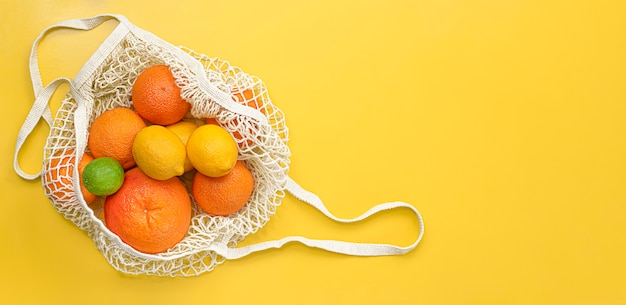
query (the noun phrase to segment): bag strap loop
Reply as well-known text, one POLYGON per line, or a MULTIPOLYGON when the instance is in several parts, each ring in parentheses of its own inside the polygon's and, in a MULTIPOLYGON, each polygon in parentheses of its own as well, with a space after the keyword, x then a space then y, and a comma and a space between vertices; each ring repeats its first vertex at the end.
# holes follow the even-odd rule
POLYGON ((55 29, 66 28, 78 30, 91 30, 105 22, 112 19, 115 19, 121 22, 124 17, 117 15, 100 15, 90 18, 66 20, 59 22, 44 29, 35 40, 31 48, 30 61, 29 65, 30 69, 31 79, 35 96, 37 96, 42 89, 43 91, 43 82, 41 78, 38 61, 38 52, 37 50, 40 42, 45 36, 47 34, 55 29))
POLYGON ((20 129, 17 137, 14 158, 14 171, 24 179, 31 180, 37 179, 41 175, 41 171, 34 174, 26 173, 21 167, 18 160, 18 156, 25 141, 32 132, 39 121, 43 117, 48 126, 52 126, 52 115, 49 106, 49 102, 53 94, 61 84, 68 82, 71 86, 71 80, 64 78, 57 78, 50 83, 46 88, 40 90, 30 111, 21 128, 20 129))
MULTIPOLYGON (((88 73, 82 70, 93 66, 85 67, 77 74, 77 78, 74 82, 68 78, 64 77, 57 78, 44 87, 39 67, 38 58, 38 46, 45 35, 53 30, 61 28, 67 28, 79 30, 90 30, 100 25, 106 21, 113 19, 120 21, 120 25, 126 20, 123 16, 115 15, 101 15, 91 18, 67 20, 62 21, 55 24, 44 29, 35 40, 32 46, 29 61, 29 65, 35 100, 29 113, 18 133, 14 157, 14 169, 18 175, 27 180, 33 180, 38 178, 41 174, 41 170, 34 174, 25 172, 21 167, 18 160, 18 156, 24 143, 42 117, 48 126, 52 126, 53 117, 49 104, 51 98, 55 91, 64 83, 69 83, 73 95, 77 92, 75 89, 76 80, 79 80, 80 76, 88 73)), ((123 31, 123 27, 118 26, 112 35, 107 36, 107 40, 119 40, 123 34, 127 32, 123 31)), ((92 60, 104 56, 98 56, 102 51, 92 55, 92 60)))
POLYGON ((354 223, 365 219, 377 213, 388 210, 400 208, 407 208, 413 212, 418 222, 419 232, 415 241, 411 244, 405 247, 389 244, 358 243, 333 240, 325 240, 311 239, 300 236, 291 236, 276 240, 268 241, 237 248, 229 248, 225 246, 216 246, 213 250, 220 255, 228 259, 237 259, 248 255, 252 253, 272 248, 279 248, 288 243, 293 242, 298 242, 310 247, 317 248, 336 253, 358 256, 374 256, 397 255, 404 254, 412 250, 419 244, 423 237, 424 233, 424 223, 421 215, 417 209, 411 205, 404 202, 390 202, 377 205, 373 207, 358 217, 350 219, 339 218, 330 213, 318 196, 310 192, 305 190, 288 176, 285 187, 287 191, 300 200, 313 206, 329 218, 342 223, 354 223))

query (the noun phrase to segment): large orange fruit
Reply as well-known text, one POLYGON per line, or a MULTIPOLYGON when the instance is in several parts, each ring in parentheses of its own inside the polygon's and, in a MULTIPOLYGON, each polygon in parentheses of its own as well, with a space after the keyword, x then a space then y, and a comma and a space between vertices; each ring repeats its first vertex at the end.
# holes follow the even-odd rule
POLYGON ((236 212, 245 206, 253 190, 254 184, 254 179, 251 172, 241 160, 238 160, 230 173, 220 177, 208 177, 199 172, 195 174, 192 184, 192 195, 199 206, 206 212, 213 215, 225 216, 236 212))
POLYGON ((110 157, 115 159, 121 164, 124 169, 128 169, 136 165, 132 153, 132 147, 136 134, 147 125, 140 116, 132 110, 127 108, 118 107, 105 111, 94 120, 89 130, 88 146, 94 158, 105 157, 110 157))
POLYGON ((154 124, 165 125, 173 124, 181 120, 189 110, 191 105, 182 98, 180 94, 180 88, 176 86, 174 77, 168 67, 164 65, 157 65, 149 68, 142 72, 137 78, 132 89, 132 99, 134 108, 141 117, 154 124))
POLYGON ((142 252, 151 254, 163 252, 174 246, 183 239, 187 232, 191 221, 191 201, 185 186, 182 181, 175 177, 167 180, 156 180, 148 177, 137 167, 126 172, 123 186, 114 194, 106 197, 104 208, 104 215, 106 226, 126 243, 137 250, 142 252))
MULTIPOLYGON (((73 192, 73 175, 75 160, 75 152, 73 149, 69 149, 61 153, 58 153, 51 157, 49 162, 46 166, 46 173, 43 178, 44 182, 44 187, 46 194, 50 195, 56 202, 65 203, 69 201, 73 192)), ((96 198, 96 196, 88 191, 83 185, 81 176, 85 166, 94 158, 85 153, 79 162, 79 180, 83 197, 87 204, 92 203, 96 198)))

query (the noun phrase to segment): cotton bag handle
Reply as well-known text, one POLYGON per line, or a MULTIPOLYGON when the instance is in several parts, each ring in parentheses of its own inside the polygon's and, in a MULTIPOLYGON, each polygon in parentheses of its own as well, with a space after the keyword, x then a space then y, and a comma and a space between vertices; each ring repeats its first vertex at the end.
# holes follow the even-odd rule
POLYGON ((52 115, 48 104, 53 94, 61 84, 68 82, 71 86, 71 80, 64 78, 57 78, 51 82, 48 86, 39 90, 33 106, 31 109, 20 130, 17 137, 14 158, 14 169, 18 175, 25 179, 32 180, 36 179, 40 176, 41 171, 35 174, 25 172, 21 167, 19 163, 18 156, 24 143, 42 117, 50 127, 52 123, 52 115))
POLYGON ((413 212, 418 222, 419 230, 418 235, 413 243, 405 247, 389 244, 363 243, 349 242, 334 240, 329 240, 311 239, 300 236, 291 236, 276 240, 268 241, 237 248, 232 248, 222 245, 215 246, 211 250, 228 259, 235 259, 243 257, 253 253, 273 248, 279 248, 288 243, 294 242, 298 242, 312 248, 317 248, 336 253, 358 256, 375 256, 398 255, 405 254, 412 250, 419 244, 423 237, 424 233, 424 223, 421 215, 417 209, 411 205, 404 202, 390 202, 377 205, 373 207, 358 217, 350 219, 339 218, 330 213, 320 198, 316 195, 304 189, 288 176, 286 183, 285 189, 295 197, 300 200, 314 207, 327 217, 338 222, 345 223, 354 223, 368 218, 377 213, 388 210, 402 208, 406 208, 413 212))
MULTIPOLYGON (((42 117, 49 127, 52 123, 52 114, 49 105, 50 99, 59 86, 64 83, 68 83, 73 94, 77 95, 77 83, 82 84, 83 79, 78 79, 82 75, 88 75, 90 70, 95 69, 99 63, 106 58, 107 51, 111 51, 104 48, 99 48, 77 75, 76 79, 73 81, 65 77, 61 77, 54 80, 44 87, 39 67, 38 58, 38 48, 40 41, 44 38, 46 34, 56 29, 65 28, 80 30, 91 30, 105 22, 112 19, 125 20, 124 16, 106 15, 101 15, 91 18, 66 20, 57 23, 44 29, 35 40, 32 46, 29 61, 29 65, 32 85, 35 97, 34 103, 18 133, 14 157, 14 169, 18 175, 27 180, 33 180, 38 178, 41 174, 41 170, 34 174, 25 172, 21 167, 18 160, 18 156, 24 143, 42 117)), ((110 34, 102 45, 111 48, 118 43, 129 30, 120 23, 113 32, 110 34)))

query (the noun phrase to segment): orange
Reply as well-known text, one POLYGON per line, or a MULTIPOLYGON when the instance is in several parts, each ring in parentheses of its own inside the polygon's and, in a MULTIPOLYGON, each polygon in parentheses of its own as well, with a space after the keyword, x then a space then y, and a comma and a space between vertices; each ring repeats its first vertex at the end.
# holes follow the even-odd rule
POLYGON ((183 239, 187 232, 191 221, 191 201, 185 186, 181 180, 175 177, 167 180, 156 180, 149 177, 137 167, 126 171, 123 186, 114 194, 106 197, 104 208, 105 224, 111 231, 120 237, 122 241, 139 251, 151 254, 163 252, 174 246, 183 239))
POLYGON ((180 94, 180 88, 175 84, 175 80, 171 72, 167 66, 163 65, 157 65, 147 69, 140 74, 133 85, 132 92, 132 99, 134 107, 139 115, 151 123, 161 125, 170 125, 182 120, 189 110, 191 105, 182 98, 180 94))
POLYGON ((266 114, 265 110, 262 106, 264 105, 260 99, 253 99, 254 95, 252 90, 248 89, 244 89, 243 92, 238 89, 237 89, 233 91, 234 100, 242 104, 245 104, 250 107, 258 109, 264 114, 266 114))
MULTIPOLYGON (((252 90, 248 89, 244 89, 243 92, 237 89, 233 91, 233 100, 240 103, 240 104, 244 104, 250 107, 258 109, 264 114, 266 114, 265 108, 263 108, 263 102, 259 98, 253 99, 254 95, 252 90)), ((241 141, 243 137, 238 131, 234 131, 233 136, 241 148, 243 143, 242 141, 241 141)), ((206 121, 207 124, 211 124, 220 125, 215 118, 207 118, 206 121)), ((252 140, 247 140, 246 142, 248 146, 252 145, 252 140)), ((238 122, 235 118, 234 122, 237 124, 238 122)))
POLYGON ((83 156, 79 162, 78 166, 79 172, 79 177, 80 181, 81 191, 85 200, 87 204, 90 204, 94 202, 97 196, 88 191, 83 182, 82 181, 82 175, 84 170, 88 163, 90 163, 94 158, 90 155, 84 152, 83 156))
POLYGON ((192 193, 193 197, 199 206, 206 212, 213 215, 224 216, 234 213, 244 207, 253 191, 254 183, 253 175, 243 162, 239 160, 231 172, 226 175, 219 177, 208 177, 199 172, 195 174, 192 184, 192 193))
MULTIPOLYGON (((73 186, 72 177, 74 169, 75 157, 75 153, 74 149, 69 149, 64 152, 55 154, 47 165, 46 168, 46 173, 43 178, 44 182, 44 188, 47 194, 53 198, 56 202, 67 203, 70 199, 71 193, 74 193, 73 186)), ((86 190, 82 182, 82 177, 81 177, 84 167, 94 158, 85 153, 79 163, 79 180, 83 197, 87 204, 91 203, 96 199, 95 195, 86 190)))
POLYGON ((128 169, 136 165, 132 153, 132 147, 136 134, 147 125, 140 116, 132 110, 127 108, 118 107, 104 112, 94 120, 89 130, 88 146, 93 157, 97 158, 104 157, 110 157, 115 159, 121 164, 124 169, 128 169))

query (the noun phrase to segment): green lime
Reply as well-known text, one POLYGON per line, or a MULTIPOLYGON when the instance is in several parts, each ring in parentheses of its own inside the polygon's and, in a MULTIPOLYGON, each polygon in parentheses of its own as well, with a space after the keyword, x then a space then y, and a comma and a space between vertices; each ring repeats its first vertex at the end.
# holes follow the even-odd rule
POLYGON ((83 171, 82 176, 83 183, 87 190, 98 196, 106 196, 115 193, 122 185, 124 181, 124 170, 120 163, 116 159, 108 157, 99 157, 101 158, 96 158, 87 164, 83 171))

